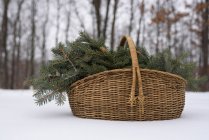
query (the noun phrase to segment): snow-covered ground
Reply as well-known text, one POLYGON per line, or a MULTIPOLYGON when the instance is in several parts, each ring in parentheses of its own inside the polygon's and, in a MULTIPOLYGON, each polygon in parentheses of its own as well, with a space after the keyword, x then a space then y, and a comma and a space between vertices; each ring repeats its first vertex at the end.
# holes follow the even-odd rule
POLYGON ((181 118, 173 120, 159 121, 111 121, 87 119, 78 118, 73 116, 67 103, 63 106, 59 107, 52 103, 39 107, 35 105, 32 96, 32 90, 0 90, 0 140, 68 140, 136 140, 134 139, 143 140, 209 140, 209 92, 205 93, 186 93, 186 105, 181 118))

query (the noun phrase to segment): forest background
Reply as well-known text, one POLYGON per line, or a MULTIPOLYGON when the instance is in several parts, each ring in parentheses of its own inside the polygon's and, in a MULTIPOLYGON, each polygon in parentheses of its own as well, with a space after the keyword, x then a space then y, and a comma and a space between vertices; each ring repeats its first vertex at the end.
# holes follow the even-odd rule
MULTIPOLYGON (((30 77, 38 77, 40 66, 46 64, 46 62, 52 58, 50 50, 60 42, 72 41, 78 36, 80 31, 84 31, 96 38, 103 37, 107 46, 111 49, 116 49, 122 35, 131 35, 138 47, 144 47, 152 54, 158 53, 165 49, 169 49, 176 58, 183 52, 188 52, 188 61, 196 63, 197 68, 194 74, 197 76, 205 76, 209 78, 209 5, 209 0, 121 0, 35 0, 0 0, 0 88, 9 89, 16 89, 29 88, 23 83, 30 77)), ((203 91, 209 90, 209 81, 207 81, 199 87, 203 91)))

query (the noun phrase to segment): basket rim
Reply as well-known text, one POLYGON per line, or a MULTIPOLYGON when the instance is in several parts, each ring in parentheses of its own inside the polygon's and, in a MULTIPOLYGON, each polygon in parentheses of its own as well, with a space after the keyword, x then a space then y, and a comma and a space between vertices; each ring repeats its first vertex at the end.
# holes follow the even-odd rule
MULTIPOLYGON (((122 69, 118 69, 108 70, 94 74, 90 75, 79 80, 75 82, 70 85, 70 89, 75 88, 73 87, 79 86, 76 84, 80 84, 79 85, 86 81, 87 80, 92 79, 94 77, 105 74, 115 72, 123 72, 132 71, 132 69, 130 68, 124 68, 122 69)), ((186 84, 187 82, 184 78, 178 75, 167 72, 157 70, 149 69, 142 69, 141 67, 140 71, 146 71, 159 73, 173 77, 178 79, 181 80, 186 84)))

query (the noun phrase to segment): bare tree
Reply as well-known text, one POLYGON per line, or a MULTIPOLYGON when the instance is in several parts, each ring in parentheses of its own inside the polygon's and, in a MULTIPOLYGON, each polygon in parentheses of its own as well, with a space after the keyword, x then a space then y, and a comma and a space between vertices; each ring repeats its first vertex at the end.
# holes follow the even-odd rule
POLYGON ((41 59, 42 65, 45 65, 46 57, 46 48, 47 36, 46 38, 47 32, 47 26, 49 19, 49 0, 47 0, 47 7, 46 5, 47 9, 46 7, 45 19, 43 23, 42 30, 42 49, 41 47, 42 57, 41 55, 42 58, 41 59))
POLYGON ((97 37, 100 37, 101 31, 101 17, 100 10, 101 4, 101 0, 93 0, 92 3, 94 6, 96 16, 97 30, 97 37))
POLYGON ((129 35, 131 35, 132 30, 133 26, 134 14, 134 0, 130 0, 130 17, 129 30, 129 35))
POLYGON ((140 35, 141 31, 141 26, 144 15, 145 10, 144 7, 144 0, 142 0, 142 1, 139 5, 140 17, 138 23, 137 37, 136 40, 136 45, 139 46, 140 35))
MULTIPOLYGON (((24 61, 25 65, 24 63, 25 67, 25 71, 24 69, 25 73, 24 77, 26 78, 30 76, 30 64, 31 66, 30 62, 30 58, 31 60, 30 55, 30 49, 32 48, 26 47, 24 54, 25 53, 26 54, 25 63, 24 61)), ((27 44, 30 44, 30 41, 27 41, 27 44)))
POLYGON ((172 24, 170 18, 171 13, 172 15, 171 9, 170 9, 172 4, 173 4, 172 0, 166 0, 165 6, 166 6, 165 12, 165 16, 166 30, 166 38, 167 40, 166 41, 167 47, 170 51, 171 49, 171 32, 172 24))
POLYGON ((106 8, 106 12, 105 17, 103 31, 103 37, 105 41, 106 39, 106 34, 108 23, 108 21, 109 17, 108 19, 109 15, 109 10, 110 4, 110 0, 107 0, 106 8))
POLYGON ((17 44, 18 46, 17 41, 18 27, 18 23, 20 19, 20 15, 23 3, 24 3, 24 0, 19 0, 17 3, 17 10, 16 17, 14 21, 13 28, 13 41, 12 56, 12 62, 11 69, 12 69, 11 73, 11 77, 10 88, 13 89, 15 88, 15 83, 17 82, 15 78, 16 76, 16 66, 15 61, 16 63, 16 57, 15 55, 17 51, 17 44))
MULTIPOLYGON (((170 48, 175 53, 176 57, 184 50, 192 50, 190 57, 190 61, 199 61, 199 75, 209 75, 208 60, 208 45, 209 31, 208 27, 209 15, 209 8, 208 6, 209 0, 193 0, 193 2, 186 2, 191 5, 187 10, 191 11, 188 17, 174 4, 178 4, 173 0, 156 0, 149 12, 147 6, 145 7, 145 1, 141 0, 138 2, 131 0, 127 3, 130 7, 130 13, 127 19, 123 19, 129 22, 128 29, 121 30, 116 34, 117 26, 117 15, 121 6, 121 10, 127 8, 118 0, 108 0, 104 1, 100 0, 89 0, 84 7, 77 5, 81 3, 74 0, 64 0, 66 1, 56 0, 53 3, 49 0, 42 1, 32 0, 28 1, 24 0, 17 0, 12 2, 11 0, 0 0, 0 28, 0 86, 3 88, 16 88, 23 87, 22 83, 27 77, 36 75, 36 65, 45 64, 46 60, 48 37, 49 30, 55 30, 55 35, 56 45, 63 36, 66 42, 71 36, 70 32, 73 27, 79 27, 79 30, 86 30, 84 27, 90 23, 85 23, 88 12, 84 15, 79 11, 86 6, 91 6, 92 24, 91 30, 93 31, 94 37, 103 37, 106 41, 110 41, 110 49, 113 50, 116 42, 116 36, 126 33, 128 31, 129 35, 133 35, 133 31, 136 35, 136 42, 137 46, 151 46, 156 53, 165 48, 170 48), (43 20, 37 20, 37 12, 40 7, 35 5, 44 2, 45 9, 40 11, 43 20), (49 26, 50 12, 55 12, 55 26, 49 26), (37 46, 40 46, 40 56, 41 62, 35 60, 37 46), (152 14, 151 25, 146 15, 152 14), (51 3, 55 5, 55 11, 50 10, 51 3), (61 10, 65 2, 66 10, 61 10), (135 21, 138 28, 134 31, 135 21), (62 28, 61 28, 64 24, 64 32, 61 32, 62 28), (13 13, 12 9, 16 9, 17 12, 13 13), (61 17, 65 17, 65 20, 61 21, 61 17), (28 9, 23 8, 28 5, 29 5, 28 9), (72 20, 72 16, 76 16, 76 18, 72 20), (183 20, 179 20, 183 17, 185 17, 183 20), (29 9, 30 12, 24 11, 29 9), (36 35, 40 32, 39 36, 36 35), (150 38, 144 38, 148 36, 150 38)), ((209 85, 203 85, 205 90, 209 85)), ((125 24, 120 26, 126 26, 125 24)))
POLYGON ((56 33, 55 42, 56 40, 55 44, 57 45, 59 40, 59 35, 60 25, 60 21, 59 23, 60 19, 60 15, 61 5, 60 0, 57 0, 57 10, 56 23, 56 33))
MULTIPOLYGON (((90 14, 92 17, 92 34, 94 38, 97 36, 96 33, 97 27, 95 26, 96 24, 96 17, 94 7, 92 3, 91 5, 91 9, 90 14)), ((90 0, 90 4, 92 1, 93 0, 90 0)))
POLYGON ((186 1, 184 4, 186 9, 190 10, 191 16, 189 16, 189 19, 185 21, 185 24, 187 24, 188 32, 187 32, 189 36, 188 35, 189 41, 189 48, 191 49, 190 54, 190 62, 194 61, 193 60, 193 56, 194 58, 193 52, 197 49, 196 45, 197 46, 196 42, 193 42, 194 35, 193 32, 189 31, 191 30, 194 23, 195 11, 193 9, 193 5, 196 5, 195 0, 192 0, 192 4, 188 4, 186 1))
POLYGON ((36 30, 36 21, 35 17, 36 19, 37 9, 36 4, 36 0, 32 0, 31 7, 32 5, 31 12, 31 41, 30 39, 31 43, 30 58, 30 75, 31 77, 34 76, 34 64, 35 50, 35 46, 36 30))
POLYGON ((0 76, 3 77, 3 81, 0 81, 3 83, 1 83, 3 88, 8 88, 9 84, 9 80, 8 67, 8 58, 7 43, 8 27, 8 9, 10 2, 10 0, 3 0, 3 6, 4 8, 2 21, 0 37, 0 69, 2 69, 1 73, 0 71, 0 76), (3 64, 3 69, 2 67, 3 64))
MULTIPOLYGON (((155 53, 158 53, 159 51, 159 45, 160 31, 160 23, 159 22, 155 23, 157 24, 156 27, 156 38, 157 36, 156 40, 156 44, 155 53)), ((161 10, 160 9, 160 0, 157 0, 157 11, 161 10)))
POLYGON ((115 27, 116 17, 118 6, 119 0, 114 0, 113 14, 112 26, 111 31, 111 51, 115 50, 114 49, 115 37, 114 39, 115 35, 115 27))
POLYGON ((24 84, 20 82, 20 70, 21 72, 20 67, 20 60, 21 56, 20 58, 21 51, 21 47, 22 43, 21 45, 22 33, 22 24, 20 19, 19 22, 18 33, 17 37, 18 35, 17 49, 16 64, 16 76, 15 74, 16 83, 15 88, 21 88, 21 85, 24 84))
POLYGON ((84 19, 83 21, 80 15, 77 7, 75 2, 73 0, 74 11, 76 15, 78 20, 79 20, 81 28, 85 31, 86 29, 85 28, 84 19))
POLYGON ((70 0, 68 0, 67 4, 67 8, 66 12, 67 20, 65 32, 65 42, 69 41, 68 40, 70 26, 71 20, 71 9, 72 1, 70 0))
MULTIPOLYGON (((205 75, 207 75, 208 79, 209 77, 208 62, 209 55, 208 54, 209 48, 208 50, 209 40, 208 41, 209 34, 208 36, 209 32, 208 22, 209 18, 209 8, 208 3, 209 5, 209 0, 205 0, 205 5, 207 6, 203 9, 202 14, 202 40, 201 45, 202 43, 201 47, 202 46, 201 48, 203 57, 203 66, 202 73, 200 74, 205 75)), ((209 83, 205 83, 202 88, 203 91, 207 91, 208 88, 209 90, 209 85, 207 88, 207 84, 209 83)))

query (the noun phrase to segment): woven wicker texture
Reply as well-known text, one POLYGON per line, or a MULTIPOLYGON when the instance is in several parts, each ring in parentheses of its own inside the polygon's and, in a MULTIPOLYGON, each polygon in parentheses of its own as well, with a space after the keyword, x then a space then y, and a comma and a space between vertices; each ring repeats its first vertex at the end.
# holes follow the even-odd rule
POLYGON ((140 69, 138 62, 135 46, 131 38, 126 36, 124 36, 121 41, 120 45, 124 45, 127 40, 130 49, 130 53, 132 58, 132 69, 119 69, 107 71, 92 75, 78 81, 71 85, 70 90, 68 94, 70 106, 72 111, 74 115, 79 117, 86 118, 106 119, 111 120, 159 120, 172 119, 180 117, 184 107, 185 99, 185 91, 186 81, 182 78, 176 75, 165 72, 154 70, 144 69, 140 69))

